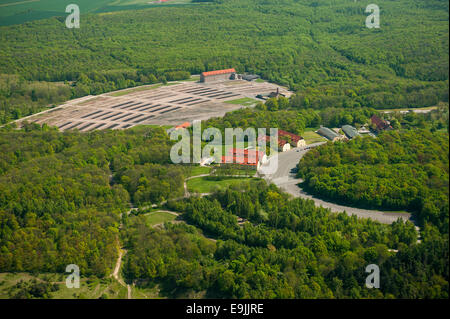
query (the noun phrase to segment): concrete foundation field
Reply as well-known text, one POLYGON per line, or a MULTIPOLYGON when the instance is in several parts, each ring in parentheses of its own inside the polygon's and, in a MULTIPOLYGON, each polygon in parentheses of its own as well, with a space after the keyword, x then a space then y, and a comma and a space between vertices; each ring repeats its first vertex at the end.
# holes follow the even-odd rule
POLYGON ((51 126, 57 126, 61 131, 72 130, 76 129, 83 132, 107 129, 125 129, 141 124, 164 125, 178 125, 184 122, 191 122, 195 120, 203 120, 213 117, 223 116, 227 112, 251 105, 248 99, 254 99, 257 103, 256 95, 274 92, 279 88, 281 93, 289 97, 292 93, 277 85, 265 82, 252 82, 236 80, 217 83, 201 83, 189 81, 135 88, 95 96, 91 96, 69 101, 60 106, 16 121, 19 127, 23 121, 41 124, 45 123, 51 126), (245 101, 242 105, 239 101, 245 101))

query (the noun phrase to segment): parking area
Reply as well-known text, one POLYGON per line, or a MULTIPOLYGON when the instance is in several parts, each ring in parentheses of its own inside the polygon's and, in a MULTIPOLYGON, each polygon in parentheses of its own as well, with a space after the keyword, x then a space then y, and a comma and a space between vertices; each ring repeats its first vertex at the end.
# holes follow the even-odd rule
POLYGON ((197 120, 203 120, 213 117, 222 116, 227 112, 244 107, 243 105, 228 102, 248 98, 258 100, 255 95, 275 92, 278 88, 285 96, 290 96, 291 92, 282 87, 265 82, 231 81, 216 83, 203 83, 186 81, 174 83, 162 86, 148 86, 148 89, 142 87, 137 90, 129 89, 117 94, 117 92, 109 93, 96 96, 91 96, 69 101, 61 106, 16 121, 19 126, 23 120, 40 124, 45 123, 49 125, 58 127, 61 131, 76 129, 83 132, 106 129, 124 129, 142 124, 165 125, 177 125, 183 122, 197 120))

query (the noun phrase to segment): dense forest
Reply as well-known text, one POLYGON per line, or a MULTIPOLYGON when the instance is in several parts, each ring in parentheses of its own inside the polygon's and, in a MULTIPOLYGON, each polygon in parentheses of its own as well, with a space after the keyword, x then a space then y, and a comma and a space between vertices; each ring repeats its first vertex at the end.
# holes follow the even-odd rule
POLYGON ((365 28, 365 4, 344 0, 309 1, 305 0, 262 1, 251 0, 230 0, 201 3, 186 7, 162 6, 140 10, 83 15, 81 29, 66 29, 63 16, 0 28, 0 120, 4 123, 65 99, 159 81, 182 78, 189 74, 197 74, 203 71, 234 67, 240 72, 256 73, 273 82, 287 86, 298 93, 295 102, 299 108, 354 107, 362 106, 374 108, 419 107, 434 105, 441 101, 448 101, 448 1, 432 0, 424 2, 413 0, 394 1, 380 0, 382 22, 380 30, 365 28))
MULTIPOLYGON (((253 73, 296 92, 290 99, 281 97, 202 122, 203 127, 277 128, 299 134, 320 126, 337 127, 347 124, 361 127, 375 114, 389 121, 395 130, 345 142, 327 143, 308 152, 297 166, 305 190, 323 198, 353 206, 412 212, 419 231, 411 221, 398 220, 390 225, 330 211, 309 200, 293 198, 276 187, 256 178, 224 189, 216 188, 207 196, 183 196, 186 178, 204 170, 195 166, 172 164, 169 154, 173 144, 163 127, 139 126, 124 130, 58 132, 57 128, 25 122, 21 130, 10 124, 0 128, 0 273, 64 274, 67 264, 78 264, 83 278, 110 279, 121 248, 126 249, 120 275, 137 289, 158 288, 158 297, 241 298, 449 298, 449 219, 448 20, 449 4, 447 0, 380 0, 381 29, 365 28, 365 3, 346 0, 197 0, 190 6, 163 5, 145 9, 82 14, 81 29, 66 29, 63 16, 0 27, 0 125, 71 99, 140 85, 182 80, 204 71, 233 67, 242 73, 253 73), (146 214, 160 208, 177 215, 176 219, 150 228, 146 214), (381 269, 381 289, 367 289, 365 267, 376 263, 381 269), (440 105, 438 109, 425 114, 381 110, 440 105)), ((50 298, 57 286, 49 281, 17 281, 8 293, 11 298, 50 298)), ((213 172, 210 180, 218 180, 228 173, 237 174, 231 167, 213 172)), ((120 0, 120 5, 136 1, 120 0)))
MULTIPOLYGON (((207 297, 258 298, 448 298, 448 224, 448 201, 442 191, 448 188, 448 171, 442 168, 448 160, 448 154, 443 157, 447 135, 440 130, 433 133, 419 130, 381 134, 377 140, 370 138, 333 146, 344 149, 355 144, 368 149, 384 141, 396 149, 388 152, 392 158, 422 161, 427 160, 429 164, 414 166, 414 178, 425 178, 416 182, 404 180, 424 194, 420 236, 411 222, 398 221, 390 225, 340 214, 333 214, 327 209, 316 207, 312 201, 293 199, 275 187, 263 181, 249 188, 249 184, 237 185, 204 198, 178 199, 183 193, 183 182, 191 167, 170 164, 169 151, 172 144, 163 128, 139 127, 124 131, 64 132, 30 123, 20 130, 5 128, 0 132, 0 144, 3 150, 0 160, 0 272, 63 272, 68 263, 77 263, 84 276, 104 277, 110 274, 117 258, 119 241, 128 250, 123 266, 124 279, 142 288, 159 286, 161 297, 184 297, 193 295, 207 297), (142 214, 124 214, 133 206, 142 207, 168 200, 163 208, 181 213, 181 221, 175 224, 166 223, 163 228, 149 228, 142 214), (381 269, 381 289, 365 289, 365 266, 375 262, 381 269), (399 142, 398 135, 406 135, 404 145, 399 142), (429 147, 432 151, 424 152, 422 147, 429 147), (428 188, 419 188, 425 182, 428 188)), ((10 296, 17 298, 31 295, 49 297, 53 288, 49 283, 24 283, 15 287, 10 296)), ((368 151, 359 155, 362 163, 367 157, 377 161, 378 153, 368 151)), ((262 114, 290 111, 256 110, 262 114)), ((317 150, 327 152, 331 144, 317 150)))
POLYGON ((0 131, 0 144, 2 151, 0 159, 0 271, 63 272, 67 264, 77 263, 84 275, 104 276, 111 272, 117 253, 117 242, 119 215, 130 208, 130 201, 140 205, 156 203, 183 193, 183 178, 187 169, 173 166, 168 170, 170 142, 164 130, 147 128, 124 131, 95 132, 90 134, 73 133, 61 133, 45 126, 28 125, 23 131, 0 131))
POLYGON ((420 224, 431 223, 437 226, 443 232, 448 233, 449 211, 448 201, 449 191, 449 137, 447 132, 437 131, 433 133, 426 130, 416 128, 415 130, 405 130, 384 132, 376 138, 355 138, 348 142, 329 143, 322 147, 314 149, 304 156, 298 165, 298 175, 304 179, 303 187, 310 192, 320 197, 356 206, 392 210, 408 210, 414 212, 417 220, 420 224))
POLYGON ((244 192, 238 187, 219 192, 207 198, 191 198, 181 202, 169 202, 168 207, 174 210, 184 212, 183 218, 188 224, 165 225, 165 229, 152 229, 145 226, 145 219, 139 216, 128 218, 124 221, 126 228, 123 239, 129 252, 125 263, 124 274, 128 281, 143 287, 159 286, 163 295, 167 297, 180 297, 192 292, 200 292, 202 297, 260 298, 448 298, 448 234, 443 237, 433 225, 424 226, 423 243, 417 244, 417 234, 412 223, 399 221, 386 226, 369 220, 362 220, 342 214, 330 214, 328 210, 316 207, 312 201, 300 199, 289 199, 275 187, 262 181, 258 186, 244 192), (374 262, 381 267, 381 289, 367 289, 364 285, 366 276, 365 267, 374 262), (243 225, 238 223, 238 216, 247 220, 243 225))
POLYGON ((337 127, 348 124, 358 127, 370 122, 369 120, 372 115, 380 113, 375 110, 370 108, 356 108, 350 109, 330 107, 319 110, 307 109, 309 110, 297 109, 287 101, 286 107, 278 107, 275 109, 271 109, 271 105, 278 104, 278 99, 271 99, 264 104, 260 103, 254 108, 245 108, 227 113, 222 117, 212 118, 207 120, 202 123, 202 127, 206 128, 211 127, 219 128, 223 133, 226 128, 234 127, 249 128, 265 128, 268 130, 271 128, 276 128, 288 131, 297 134, 302 134, 306 128, 315 128, 321 126, 337 127))

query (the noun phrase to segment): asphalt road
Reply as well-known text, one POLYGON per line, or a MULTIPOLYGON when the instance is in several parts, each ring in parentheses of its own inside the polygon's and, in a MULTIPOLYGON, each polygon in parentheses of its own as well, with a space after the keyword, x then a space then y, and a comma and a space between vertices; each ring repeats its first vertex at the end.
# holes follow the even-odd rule
MULTIPOLYGON (((264 178, 268 181, 273 183, 288 193, 296 197, 313 200, 317 206, 321 206, 325 208, 329 208, 332 212, 345 212, 350 215, 355 215, 359 218, 370 218, 386 224, 392 223, 399 218, 406 220, 411 220, 411 215, 407 213, 394 213, 363 209, 340 205, 322 200, 304 192, 297 184, 301 183, 303 181, 295 176, 296 165, 300 160, 309 150, 309 149, 294 148, 287 152, 279 153, 276 158, 271 158, 270 161, 276 161, 278 158, 278 166, 275 173, 266 175, 264 178)), ((308 148, 312 148, 324 144, 324 142, 317 143, 308 145, 308 148)))

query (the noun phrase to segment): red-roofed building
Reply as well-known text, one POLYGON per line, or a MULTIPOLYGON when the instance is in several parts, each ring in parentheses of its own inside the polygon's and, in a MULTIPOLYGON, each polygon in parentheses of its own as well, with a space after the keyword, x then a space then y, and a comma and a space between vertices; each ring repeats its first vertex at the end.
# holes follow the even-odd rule
MULTIPOLYGON (((290 150, 290 144, 286 141, 279 138, 278 139, 278 151, 281 152, 285 152, 290 150)), ((269 145, 270 141, 270 136, 260 136, 258 139, 258 141, 264 140, 266 141, 266 145, 269 145)))
POLYGON ((381 119, 375 115, 374 114, 371 118, 371 123, 376 126, 376 131, 389 130, 393 129, 389 122, 385 121, 381 119))
POLYGON ((243 149, 236 149, 234 148, 229 150, 227 155, 222 156, 221 164, 234 164, 254 166, 258 169, 263 162, 264 164, 267 160, 267 157, 263 151, 243 149))
POLYGON ((293 147, 305 147, 306 145, 306 143, 303 137, 297 135, 283 130, 278 130, 278 133, 279 137, 286 138, 290 143, 293 147))
MULTIPOLYGON (((278 147, 280 152, 283 152, 288 151, 291 149, 291 145, 294 147, 305 147, 306 145, 304 138, 289 132, 281 130, 278 130, 278 147)), ((265 140, 267 144, 270 143, 270 136, 262 136, 258 138, 258 141, 263 140, 265 140)))
POLYGON ((175 127, 176 131, 178 129, 187 128, 188 128, 192 125, 188 122, 185 122, 175 127))
POLYGON ((203 83, 210 82, 216 82, 225 81, 236 78, 236 70, 233 68, 229 69, 220 70, 205 72, 201 73, 200 78, 200 82, 205 82, 203 83))

